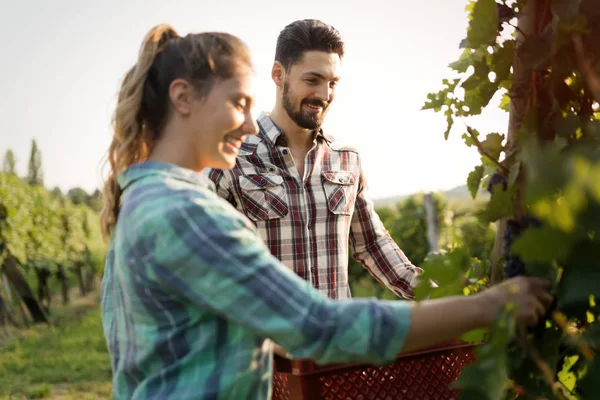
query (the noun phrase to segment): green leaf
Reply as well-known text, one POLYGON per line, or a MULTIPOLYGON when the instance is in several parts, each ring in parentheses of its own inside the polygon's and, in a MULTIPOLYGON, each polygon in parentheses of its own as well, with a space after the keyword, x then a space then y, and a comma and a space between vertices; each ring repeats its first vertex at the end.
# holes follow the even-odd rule
POLYGON ((490 200, 483 209, 477 211, 476 215, 482 222, 487 223, 494 222, 504 217, 512 216, 513 212, 513 203, 516 190, 516 186, 509 186, 505 192, 500 184, 493 187, 493 193, 490 200))
MULTIPOLYGON (((510 353, 510 364, 511 366, 510 375, 517 385, 522 387, 532 398, 552 398, 552 390, 548 385, 536 364, 519 349, 510 353)), ((540 357, 549 367, 551 371, 555 371, 559 360, 559 348, 562 342, 563 334, 561 329, 552 326, 543 330, 541 336, 536 336, 534 340, 530 340, 529 344, 535 348, 540 357)))
POLYGON ((559 286, 557 307, 566 312, 572 312, 577 310, 581 313, 589 308, 589 298, 592 294, 596 299, 600 299, 600 268, 598 264, 600 259, 600 247, 598 243, 590 242, 581 242, 573 247, 570 255, 564 264, 564 268, 559 286))
POLYGON ((476 129, 470 128, 471 134, 467 133, 465 133, 461 136, 465 143, 468 147, 476 146, 476 140, 480 134, 479 133, 476 129))
POLYGON ((447 92, 443 90, 436 93, 429 93, 427 96, 427 100, 420 110, 433 109, 436 113, 440 111, 442 106, 445 105, 447 98, 447 92))
POLYGON ((488 334, 489 330, 487 329, 477 329, 472 331, 471 331, 461 336, 461 340, 465 341, 465 342, 474 344, 478 344, 482 343, 486 335, 488 334))
POLYGON ((485 61, 473 63, 474 71, 461 85, 461 87, 465 89, 465 91, 470 91, 474 90, 478 87, 484 83, 489 81, 488 75, 490 71, 489 67, 485 61))
POLYGON ((451 81, 446 80, 445 79, 443 83, 446 87, 437 92, 427 94, 427 100, 423 106, 422 106, 421 110, 433 109, 435 112, 439 112, 444 105, 449 105, 455 102, 453 100, 448 98, 448 95, 454 91, 460 79, 455 79, 451 81))
POLYGON ((600 360, 596 356, 592 361, 588 363, 587 371, 584 377, 578 383, 578 390, 582 395, 581 399, 596 399, 600 398, 600 385, 598 384, 600 381, 600 360))
POLYGON ((476 88, 472 90, 465 91, 464 105, 466 105, 469 109, 469 115, 478 115, 482 113, 483 108, 487 106, 494 95, 498 89, 498 82, 492 82, 488 79, 476 88))
POLYGON ((467 32, 467 37, 469 48, 477 48, 481 46, 492 44, 498 34, 498 12, 495 0, 478 0, 475 4, 471 14, 471 18, 467 32))
POLYGON ((523 261, 528 262, 547 262, 555 260, 561 261, 565 260, 571 250, 570 246, 573 240, 572 236, 561 231, 545 225, 541 227, 531 227, 524 231, 514 242, 512 248, 513 253, 520 256, 523 261))
POLYGON ((464 392, 468 394, 467 398, 473 398, 495 400, 503 400, 505 392, 508 387, 508 368, 507 347, 513 337, 515 330, 514 318, 511 312, 504 310, 498 315, 494 324, 489 332, 489 337, 486 343, 477 348, 476 353, 476 362, 470 365, 465 366, 462 373, 452 387, 460 390, 462 400, 464 392))
POLYGON ((419 301, 428 298, 432 299, 445 297, 453 295, 461 295, 463 292, 466 273, 470 267, 470 258, 464 249, 456 248, 445 254, 430 254, 421 265, 424 271, 419 277, 419 282, 414 291, 415 295, 415 299, 419 301), (432 287, 429 281, 434 281, 440 287, 432 287))
POLYGON ((467 186, 472 198, 475 199, 478 191, 480 183, 484 173, 484 166, 476 166, 473 171, 470 172, 467 179, 467 186))
POLYGON ((496 50, 494 54, 490 57, 490 68, 496 75, 496 81, 500 81, 508 79, 510 73, 510 69, 513 63, 513 60, 515 48, 515 40, 508 40, 504 42, 503 46, 496 50))
POLYGON ((581 128, 581 123, 579 119, 575 114, 569 114, 565 117, 556 117, 555 122, 555 127, 557 136, 564 138, 571 138, 575 137, 576 131, 581 128))
POLYGON ((444 139, 447 140, 452 127, 454 122, 452 109, 449 106, 445 113, 447 124, 447 128, 444 133, 444 139))
POLYGON ((464 101, 464 105, 468 107, 469 111, 468 115, 477 115, 481 113, 483 108, 487 105, 495 93, 498 89, 498 81, 494 82, 490 81, 488 77, 490 70, 485 60, 474 64, 474 72, 469 78, 462 83, 461 87, 465 90, 464 101))
POLYGON ((511 100, 508 94, 509 93, 503 93, 499 107, 499 108, 507 112, 511 111, 510 110, 510 100, 511 100))
POLYGON ((483 48, 476 49, 478 50, 468 49, 464 50, 459 59, 456 61, 449 64, 450 68, 460 73, 465 73, 470 66, 477 63, 481 63, 487 56, 487 51, 483 48))
POLYGON ((502 144, 504 139, 504 135, 497 133, 491 133, 486 136, 486 138, 481 144, 483 149, 489 157, 493 159, 494 161, 498 161, 500 155, 504 148, 502 144))

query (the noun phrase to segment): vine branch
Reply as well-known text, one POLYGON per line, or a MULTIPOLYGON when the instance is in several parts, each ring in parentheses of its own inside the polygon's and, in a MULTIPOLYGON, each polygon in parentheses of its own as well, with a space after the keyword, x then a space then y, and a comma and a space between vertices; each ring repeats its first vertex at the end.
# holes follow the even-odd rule
POLYGON ((563 400, 568 400, 561 391, 558 390, 554 376, 548 364, 542 359, 537 350, 527 339, 524 330, 520 330, 517 334, 517 341, 521 347, 526 353, 531 360, 535 363, 538 368, 542 373, 543 377, 551 388, 553 393, 558 399, 563 400))
POLYGON ((478 140, 471 127, 467 126, 466 128, 469 135, 475 144, 478 150, 481 155, 485 156, 498 166, 503 173, 506 174, 508 173, 508 169, 497 160, 490 156, 488 152, 484 149, 482 143, 478 140))

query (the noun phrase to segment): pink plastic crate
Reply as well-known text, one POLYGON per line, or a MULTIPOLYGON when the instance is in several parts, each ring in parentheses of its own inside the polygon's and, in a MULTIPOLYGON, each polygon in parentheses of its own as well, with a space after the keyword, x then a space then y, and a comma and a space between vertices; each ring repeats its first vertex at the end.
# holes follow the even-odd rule
POLYGON ((273 383, 273 400, 394 400, 400 399, 441 400, 457 398, 457 392, 449 389, 449 385, 457 379, 465 366, 475 360, 474 351, 477 346, 461 342, 454 342, 449 344, 399 356, 391 365, 375 366, 367 364, 350 364, 319 366, 309 360, 290 360, 275 355, 273 383))

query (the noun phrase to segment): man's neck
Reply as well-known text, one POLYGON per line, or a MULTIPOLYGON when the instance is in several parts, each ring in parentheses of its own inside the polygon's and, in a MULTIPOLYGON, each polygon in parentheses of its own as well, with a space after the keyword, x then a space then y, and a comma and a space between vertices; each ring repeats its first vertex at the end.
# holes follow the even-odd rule
POLYGON ((275 107, 269 116, 274 123, 286 136, 288 147, 305 151, 306 152, 312 147, 314 139, 313 131, 298 126, 289 116, 286 111, 278 107, 275 107))

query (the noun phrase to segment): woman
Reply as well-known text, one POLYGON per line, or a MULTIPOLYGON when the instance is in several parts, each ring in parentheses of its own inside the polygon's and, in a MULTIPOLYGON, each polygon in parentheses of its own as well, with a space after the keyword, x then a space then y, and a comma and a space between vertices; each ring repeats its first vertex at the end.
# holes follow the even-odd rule
POLYGON ((533 325, 552 301, 546 282, 521 277, 511 282, 512 291, 499 286, 480 294, 412 304, 401 301, 352 300, 335 302, 321 295, 272 256, 245 217, 217 196, 199 173, 205 167, 232 168, 244 137, 258 133, 250 111, 253 105, 252 66, 248 49, 238 38, 224 33, 201 33, 180 37, 170 26, 160 24, 147 34, 135 66, 125 75, 114 117, 114 136, 109 152, 111 171, 105 187, 105 208, 101 217, 105 234, 111 237, 103 283, 103 324, 112 360, 114 397, 118 398, 203 399, 268 399, 271 393, 272 339, 297 358, 310 358, 319 363, 354 362, 388 363, 400 352, 431 346, 452 339, 469 330, 489 326, 498 310, 510 300, 519 306, 518 323, 533 325))

